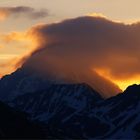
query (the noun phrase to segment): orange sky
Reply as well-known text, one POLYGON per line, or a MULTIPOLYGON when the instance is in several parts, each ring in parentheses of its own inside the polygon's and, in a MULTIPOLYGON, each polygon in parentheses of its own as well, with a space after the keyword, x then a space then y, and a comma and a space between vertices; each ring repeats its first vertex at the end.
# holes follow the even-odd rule
MULTIPOLYGON (((6 74, 10 74, 12 72, 16 70, 15 65, 22 56, 30 54, 30 53, 35 47, 35 43, 28 35, 28 37, 22 32, 18 32, 16 33, 10 33, 6 35, 1 35, 2 37, 1 36, 2 47, 0 49, 2 53, 0 53, 0 77, 1 77, 6 74), (15 51, 11 52, 13 53, 7 53, 10 52, 12 46, 15 46, 15 51), (7 50, 5 48, 6 45, 7 47, 7 49, 9 48, 9 50, 7 50), (19 48, 20 47, 22 48, 19 48)), ((116 84, 121 88, 119 89, 125 90, 127 87, 128 86, 135 83, 138 84, 140 83, 140 76, 136 76, 129 79, 117 79, 113 77, 105 70, 97 70, 96 72, 100 75, 108 79, 116 84)))
MULTIPOLYGON (((39 0, 34 0, 34 2, 31 0, 2 0, 4 1, 0 1, 1 8, 2 7, 6 7, 25 6, 32 7, 36 10, 43 9, 47 9, 49 13, 50 14, 45 17, 39 18, 40 19, 33 20, 29 18, 26 18, 26 16, 18 16, 18 18, 14 18, 13 16, 7 18, 5 14, 5 13, 0 12, 0 77, 6 74, 8 74, 15 70, 14 64, 18 61, 18 59, 25 55, 27 55, 35 48, 36 42, 33 40, 28 36, 26 36, 26 31, 27 31, 33 26, 37 24, 44 23, 51 23, 60 21, 64 19, 90 14, 95 16, 99 16, 104 15, 110 19, 113 20, 118 21, 122 21, 128 23, 135 21, 137 21, 140 19, 139 15, 140 11, 139 4, 140 6, 140 1, 138 0, 129 0, 131 1, 125 0, 116 0, 118 1, 110 0, 106 0, 102 1, 96 0, 70 0, 72 1, 63 0, 57 1, 59 0, 50 1, 52 0, 43 0, 37 1, 39 0), (67 6, 72 7, 73 7, 72 11, 71 8, 66 8, 67 6)), ((107 72, 103 70, 97 70, 98 73, 103 76, 117 84, 120 88, 124 90, 128 85, 135 83, 139 83, 140 79, 140 76, 136 76, 132 77, 129 79, 117 79, 113 77, 107 72)))
POLYGON ((121 90, 125 90, 128 86, 134 84, 135 83, 136 84, 140 84, 140 75, 139 75, 132 77, 131 77, 127 79, 128 78, 124 79, 117 79, 111 76, 108 71, 104 70, 98 70, 100 69, 96 70, 95 70, 98 74, 106 78, 119 86, 121 90))

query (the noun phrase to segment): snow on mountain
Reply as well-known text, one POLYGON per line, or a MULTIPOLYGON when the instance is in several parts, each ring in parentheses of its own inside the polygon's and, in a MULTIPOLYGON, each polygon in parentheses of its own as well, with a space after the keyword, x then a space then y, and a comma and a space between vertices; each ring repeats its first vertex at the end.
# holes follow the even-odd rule
POLYGON ((48 125, 49 129, 53 135, 55 135, 60 138, 76 138, 97 139, 139 139, 140 137, 140 85, 134 85, 129 87, 128 88, 124 93, 123 93, 109 99, 98 102, 88 110, 82 110, 78 112, 71 116, 66 117, 65 115, 61 114, 57 114, 50 119, 48 125))
POLYGON ((91 71, 87 73, 86 71, 81 69, 80 72, 71 71, 67 73, 60 75, 54 69, 53 73, 51 70, 51 73, 46 70, 44 74, 38 72, 30 69, 24 68, 24 66, 20 68, 13 73, 9 75, 5 76, 1 79, 0 80, 0 100, 4 101, 8 101, 12 100, 18 96, 26 93, 40 91, 38 90, 46 89, 46 87, 51 85, 52 84, 69 84, 86 83, 92 87, 95 90, 104 98, 108 98, 112 96, 114 96, 120 92, 120 90, 117 86, 110 82, 106 79, 91 71))
POLYGON ((13 99, 20 95, 22 95, 29 92, 34 92, 38 90, 40 90, 46 88, 47 85, 49 85, 49 82, 45 79, 44 79, 38 75, 37 75, 33 73, 22 69, 18 69, 18 70, 10 75, 4 76, 0 81, 0 99, 3 101, 8 101, 13 99))
POLYGON ((54 84, 49 86, 44 90, 33 93, 29 93, 19 96, 12 101, 12 103, 10 103, 10 105, 19 109, 30 114, 32 117, 32 119, 38 119, 41 121, 46 121, 53 116, 54 116, 57 114, 62 114, 62 113, 66 115, 66 117, 73 115, 77 112, 79 112, 82 110, 88 111, 96 102, 103 100, 99 94, 87 85, 85 84, 65 84, 57 85, 54 84))
POLYGON ((101 119, 101 120, 109 123, 112 124, 112 129, 106 134, 105 138, 118 139, 133 139, 140 138, 140 126, 139 128, 140 120, 140 85, 133 85, 129 87, 123 93, 111 98, 104 101, 96 105, 96 107, 94 107, 90 113, 91 116, 95 116, 101 119))
POLYGON ((130 87, 123 93, 111 98, 104 100, 93 90, 86 85, 81 84, 79 85, 53 85, 47 89, 39 92, 22 95, 14 100, 10 105, 23 111, 28 112, 31 116, 31 120, 38 120, 45 124, 46 131, 57 138, 75 138, 98 139, 133 139, 140 138, 140 85, 134 85, 130 87))

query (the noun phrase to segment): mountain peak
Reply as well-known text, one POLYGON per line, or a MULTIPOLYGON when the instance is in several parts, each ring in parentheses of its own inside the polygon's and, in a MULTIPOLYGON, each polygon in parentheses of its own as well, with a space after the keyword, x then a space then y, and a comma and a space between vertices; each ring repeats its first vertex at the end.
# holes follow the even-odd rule
POLYGON ((139 85, 135 84, 132 85, 128 87, 127 88, 124 92, 125 93, 130 94, 134 93, 132 94, 136 93, 140 93, 140 83, 139 85))

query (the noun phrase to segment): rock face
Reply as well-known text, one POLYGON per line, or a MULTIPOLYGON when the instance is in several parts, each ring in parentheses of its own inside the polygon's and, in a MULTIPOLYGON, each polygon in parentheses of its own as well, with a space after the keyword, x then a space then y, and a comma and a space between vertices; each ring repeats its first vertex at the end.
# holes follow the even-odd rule
MULTIPOLYGON (((42 128, 45 133, 45 138, 65 138, 74 139, 78 138, 89 139, 140 139, 140 85, 133 85, 127 88, 123 93, 105 100, 101 97, 99 93, 86 84, 84 83, 79 84, 77 83, 73 84, 67 83, 59 83, 51 82, 31 72, 24 71, 19 69, 19 70, 9 76, 6 76, 0 80, 0 99, 6 103, 10 106, 13 107, 12 111, 18 110, 23 112, 28 113, 28 118, 31 124, 27 127, 22 124, 27 119, 23 120, 17 121, 20 116, 16 115, 12 116, 7 114, 11 114, 11 112, 3 113, 3 108, 1 111, 2 115, 0 127, 0 136, 3 136, 3 130, 6 134, 6 136, 12 136, 11 134, 15 134, 15 133, 19 127, 18 125, 19 123, 23 131, 26 127, 27 130, 32 128, 32 123, 39 123, 41 126, 41 130, 38 128, 39 135, 36 132, 37 135, 41 137, 40 132, 42 132, 42 128), (9 128, 13 127, 14 129, 12 122, 16 123, 16 127, 11 133, 9 128), (7 121, 12 118, 11 122, 7 121), (8 131, 4 131, 5 129, 8 131)), ((23 134, 19 132, 20 136, 23 134)), ((28 126, 28 120, 27 123, 28 126)))
POLYGON ((85 84, 64 84, 58 85, 56 84, 48 86, 45 90, 44 90, 33 93, 29 93, 19 96, 9 103, 10 105, 19 109, 30 114, 32 117, 32 119, 38 119, 41 121, 47 121, 58 114, 62 114, 62 113, 66 115, 66 117, 71 116, 81 111, 82 110, 88 111, 89 110, 98 102, 103 100, 101 96, 95 91, 87 85, 85 84))
POLYGON ((98 139, 133 139, 140 138, 140 85, 135 85, 128 87, 125 92, 114 97, 104 100, 101 98, 97 92, 93 90, 88 86, 84 84, 79 84, 77 85, 53 85, 45 90, 34 93, 30 93, 22 95, 13 100, 10 105, 17 109, 21 110, 30 114, 30 118, 33 122, 37 120, 44 124, 44 128, 46 132, 48 132, 51 137, 56 138, 75 138, 98 139))

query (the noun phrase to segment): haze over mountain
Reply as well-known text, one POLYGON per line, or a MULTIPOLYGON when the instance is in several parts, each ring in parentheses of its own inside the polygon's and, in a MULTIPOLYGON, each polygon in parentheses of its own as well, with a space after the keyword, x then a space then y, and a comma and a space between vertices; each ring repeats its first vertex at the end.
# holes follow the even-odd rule
MULTIPOLYGON (((100 86, 101 91, 103 95, 106 94, 116 95, 120 90, 109 82, 110 81, 118 85, 123 90, 129 85, 134 83, 138 83, 140 78, 139 73, 139 49, 140 43, 139 39, 140 29, 140 23, 129 24, 125 24, 120 22, 116 22, 109 19, 105 17, 85 16, 72 19, 68 19, 60 22, 49 24, 43 24, 37 25, 22 33, 9 34, 4 36, 4 39, 9 41, 20 40, 33 41, 30 45, 30 50, 28 53, 32 52, 29 58, 24 57, 18 64, 24 64, 24 68, 32 70, 47 76, 49 75, 53 81, 77 81, 81 79, 89 84, 94 88, 99 89, 96 80, 88 80, 90 79, 88 75, 96 79, 101 79, 95 77, 105 77, 102 79, 107 79, 105 84, 101 82, 105 80, 99 80, 100 86), (109 92, 104 91, 103 89, 109 90, 109 92), (88 76, 88 79, 84 78, 88 76), (107 85, 106 89, 104 85, 107 85), (107 87, 110 85, 110 88, 107 87), (27 36, 29 37, 27 40, 27 36)), ((8 69, 10 64, 8 62, 8 69)), ((5 64, 1 66, 6 67, 5 64)), ((16 68, 20 66, 17 64, 16 68)), ((109 97, 109 95, 106 96, 109 97)))
POLYGON ((30 57, 26 59, 22 59, 23 63, 23 68, 41 74, 44 78, 44 76, 51 81, 55 81, 57 83, 63 83, 67 82, 74 83, 80 83, 84 82, 88 84, 101 93, 105 97, 109 97, 117 94, 122 91, 118 87, 113 84, 113 81, 118 80, 128 79, 138 74, 139 65, 137 60, 139 59, 138 51, 140 42, 137 36, 138 36, 140 27, 139 24, 126 25, 121 23, 114 22, 103 17, 94 17, 86 16, 73 19, 66 20, 59 23, 39 25, 34 27, 28 31, 28 35, 37 43, 37 47, 30 56, 30 57))
POLYGON ((116 94, 120 92, 119 88, 105 78, 109 76, 106 74, 106 70, 109 70, 110 77, 114 77, 118 79, 128 78, 129 75, 135 75, 137 72, 135 68, 138 67, 138 63, 133 62, 139 58, 136 52, 135 56, 128 51, 133 47, 135 52, 139 48, 138 46, 139 42, 136 36, 139 32, 136 31, 135 26, 139 30, 139 24, 135 25, 126 25, 119 23, 114 22, 102 17, 85 17, 81 17, 73 19, 66 20, 62 22, 54 24, 46 25, 41 25, 33 27, 32 29, 28 31, 28 35, 32 36, 38 44, 38 47, 25 62, 23 67, 37 72, 42 74, 54 81, 69 82, 77 82, 79 83, 84 82, 90 85, 104 96, 109 97, 116 94), (105 75, 99 75, 101 70, 105 71, 105 75), (126 62, 130 62, 128 58, 132 58, 132 65, 126 62), (134 44, 129 43, 127 38, 129 38, 134 44), (119 69, 125 65, 125 68, 122 70, 119 69), (133 30, 133 35, 129 33, 133 30), (109 33, 106 36, 105 33, 109 33), (105 95, 109 93, 111 95, 105 95), (113 44, 118 44, 117 46, 113 44))

